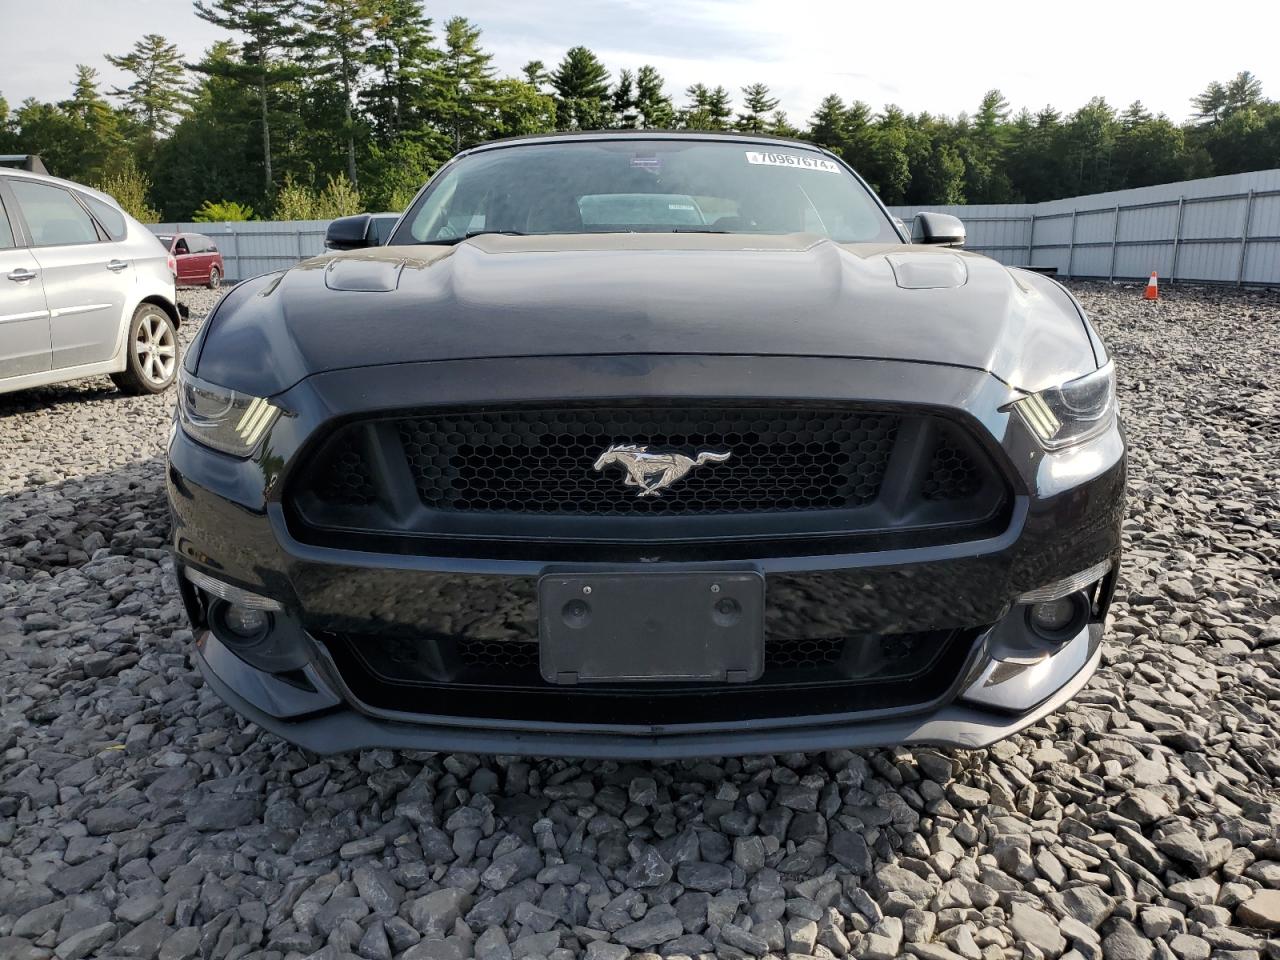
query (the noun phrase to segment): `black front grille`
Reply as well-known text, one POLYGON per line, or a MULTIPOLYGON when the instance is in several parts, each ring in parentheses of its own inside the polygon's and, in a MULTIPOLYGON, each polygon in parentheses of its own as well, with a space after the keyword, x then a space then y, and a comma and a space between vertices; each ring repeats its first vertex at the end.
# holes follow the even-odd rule
POLYGON ((864 634, 811 638, 766 636, 765 671, 758 680, 745 684, 685 683, 581 684, 568 688, 547 683, 540 675, 538 641, 441 635, 389 636, 384 633, 317 633, 346 684, 362 702, 379 709, 594 723, 671 723, 901 708, 932 701, 953 685, 980 629, 864 634))
POLYGON ((967 431, 940 416, 845 407, 755 403, 744 406, 701 404, 596 405, 579 407, 441 410, 349 423, 332 432, 293 476, 285 499, 304 539, 347 531, 363 537, 422 535, 513 540, 611 541, 752 538, 839 533, 849 535, 918 530, 946 540, 946 530, 993 522, 1007 490, 990 459, 967 431), (672 457, 673 477, 655 494, 645 489, 655 475, 636 477, 628 470, 628 453, 640 448, 672 457))
POLYGON ((360 448, 360 437, 357 431, 344 431, 330 443, 315 463, 316 491, 321 499, 331 503, 364 506, 374 503, 377 498, 370 467, 360 448))
POLYGON ((929 501, 961 499, 972 495, 979 489, 982 479, 978 462, 960 444, 953 429, 939 430, 929 470, 922 488, 922 496, 929 501))
POLYGON ((456 658, 460 667, 481 672, 515 670, 525 672, 538 670, 539 650, 537 642, 504 640, 463 637, 456 640, 456 658))
POLYGON ((605 408, 576 410, 445 414, 399 421, 398 430, 422 503, 433 510, 624 516, 651 514, 710 514, 845 509, 870 503, 878 495, 897 433, 897 416, 811 409, 605 408), (627 470, 620 460, 597 468, 598 458, 613 445, 640 443, 654 451, 670 451, 694 461, 683 476, 659 496, 640 496, 641 487, 626 484, 627 470), (702 451, 729 456, 723 462, 695 460, 702 451))

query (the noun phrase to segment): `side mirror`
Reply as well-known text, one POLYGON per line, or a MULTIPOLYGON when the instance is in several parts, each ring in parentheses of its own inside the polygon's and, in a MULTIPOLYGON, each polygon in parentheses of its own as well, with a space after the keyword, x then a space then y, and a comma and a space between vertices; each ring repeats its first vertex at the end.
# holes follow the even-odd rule
POLYGON ((338 218, 331 222, 326 230, 325 243, 326 248, 336 250, 348 250, 365 248, 371 245, 369 237, 369 227, 371 218, 369 214, 356 215, 338 218))
POLYGON ((952 215, 929 212, 922 212, 915 215, 912 225, 911 237, 912 243, 953 246, 963 246, 966 238, 965 226, 960 219, 952 215))

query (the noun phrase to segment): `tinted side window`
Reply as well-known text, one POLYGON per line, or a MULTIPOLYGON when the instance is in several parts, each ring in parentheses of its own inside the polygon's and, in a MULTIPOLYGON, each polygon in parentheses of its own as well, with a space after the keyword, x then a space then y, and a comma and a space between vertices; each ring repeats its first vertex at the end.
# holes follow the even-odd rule
POLYGON ((35 247, 97 242, 98 237, 92 218, 67 190, 48 184, 14 177, 9 182, 30 230, 35 247))
POLYGON ((7 215, 2 200, 0 200, 0 249, 7 249, 14 247, 14 235, 7 215))
POLYGON ((109 204, 90 196, 81 194, 81 198, 88 206, 93 215, 112 240, 121 240, 125 238, 127 233, 126 221, 121 211, 109 204))
POLYGON ((173 252, 178 255, 182 255, 191 252, 188 243, 188 239, 184 237, 180 237, 176 242, 173 252))

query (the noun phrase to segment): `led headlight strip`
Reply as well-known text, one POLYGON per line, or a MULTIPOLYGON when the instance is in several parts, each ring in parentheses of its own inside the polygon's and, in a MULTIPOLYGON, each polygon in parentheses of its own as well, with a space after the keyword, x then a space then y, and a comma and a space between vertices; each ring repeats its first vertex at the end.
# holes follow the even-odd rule
POLYGON ((1056 417, 1040 394, 1031 394, 1018 402, 1018 408, 1024 415, 1041 440, 1048 440, 1056 435, 1061 426, 1061 421, 1056 417))
POLYGON ((271 421, 273 411, 271 406, 266 400, 259 398, 254 398, 236 425, 235 432, 249 449, 253 448, 264 431, 271 421))

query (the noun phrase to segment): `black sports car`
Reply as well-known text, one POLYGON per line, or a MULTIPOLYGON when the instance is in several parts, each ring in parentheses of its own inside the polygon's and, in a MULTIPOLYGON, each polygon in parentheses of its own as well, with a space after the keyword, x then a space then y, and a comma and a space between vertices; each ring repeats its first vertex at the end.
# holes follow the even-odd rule
MULTIPOLYGON (((237 285, 219 302, 186 355, 168 473, 179 578, 205 680, 240 713, 285 738, 322 753, 374 746, 573 756, 663 757, 791 751, 909 742, 982 746, 1022 728, 1072 698, 1093 672, 1118 566, 1125 466, 1111 361, 1080 306, 1055 280, 960 250, 964 229, 954 217, 920 214, 909 239, 857 174, 836 156, 804 143, 736 136, 597 133, 496 142, 461 153, 435 176, 399 221, 389 245, 328 255, 237 285)), ((359 217, 330 227, 335 246, 351 246, 368 232, 359 217)))

